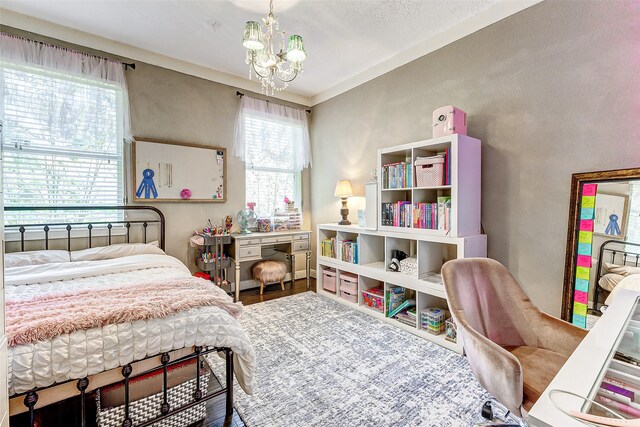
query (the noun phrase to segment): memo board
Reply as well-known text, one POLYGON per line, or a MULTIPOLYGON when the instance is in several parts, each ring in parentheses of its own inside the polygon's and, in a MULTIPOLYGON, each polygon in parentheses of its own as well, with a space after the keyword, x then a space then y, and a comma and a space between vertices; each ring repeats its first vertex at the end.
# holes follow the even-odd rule
POLYGON ((132 148, 133 196, 135 202, 148 202, 152 201, 163 202, 226 202, 226 148, 192 144, 159 141, 146 138, 135 138, 132 148), (192 193, 189 199, 182 198, 181 192, 186 188, 192 193))

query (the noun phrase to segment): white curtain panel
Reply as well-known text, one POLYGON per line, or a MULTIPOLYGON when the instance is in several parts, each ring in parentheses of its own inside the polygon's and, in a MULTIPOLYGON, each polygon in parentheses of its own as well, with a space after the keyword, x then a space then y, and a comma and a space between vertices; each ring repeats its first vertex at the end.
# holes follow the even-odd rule
POLYGON ((250 144, 257 144, 261 145, 278 142, 283 136, 283 124, 289 137, 294 133, 291 139, 293 155, 293 170, 298 171, 311 166, 312 161, 307 112, 301 109, 294 108, 246 96, 241 97, 239 108, 236 121, 233 154, 245 161, 249 160, 246 147, 250 144), (248 119, 256 119, 276 123, 280 126, 261 126, 256 140, 255 132, 247 132, 248 119), (250 139, 247 135, 252 135, 250 139))
POLYGON ((122 63, 67 49, 30 40, 2 33, 0 40, 0 65, 5 62, 21 66, 33 67, 51 71, 57 71, 113 85, 120 89, 122 95, 123 113, 123 137, 126 142, 132 142, 128 93, 124 70, 122 63))

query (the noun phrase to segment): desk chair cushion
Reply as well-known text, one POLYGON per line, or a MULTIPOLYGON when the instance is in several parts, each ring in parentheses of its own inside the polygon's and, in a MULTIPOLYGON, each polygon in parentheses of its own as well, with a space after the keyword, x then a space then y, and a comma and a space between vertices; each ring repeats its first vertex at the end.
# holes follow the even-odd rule
POLYGON ((523 394, 522 407, 528 412, 544 391, 548 385, 568 359, 566 356, 552 351, 540 348, 525 346, 507 347, 504 348, 516 357, 522 368, 523 378, 523 394))

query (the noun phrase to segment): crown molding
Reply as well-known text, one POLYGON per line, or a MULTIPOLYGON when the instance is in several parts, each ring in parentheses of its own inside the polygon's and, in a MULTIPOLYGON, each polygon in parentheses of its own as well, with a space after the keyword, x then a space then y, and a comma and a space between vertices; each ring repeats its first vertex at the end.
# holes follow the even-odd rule
MULTIPOLYGON (((43 20, 0 8, 0 24, 78 45, 158 66, 201 78, 252 92, 261 93, 261 85, 257 82, 222 72, 203 66, 180 60, 133 46, 43 20)), ((288 91, 279 91, 273 97, 305 106, 311 106, 309 97, 288 91)))
MULTIPOLYGON (((261 87, 257 82, 199 65, 169 57, 164 55, 43 20, 0 8, 0 24, 31 32, 126 58, 143 62, 252 92, 261 93, 261 87)), ((497 22, 543 1, 544 0, 503 0, 490 8, 470 18, 413 47, 407 49, 388 59, 313 96, 306 96, 288 91, 277 92, 273 97, 305 106, 313 106, 337 96, 456 41, 497 22)))
POLYGON ((311 97, 311 105, 313 106, 337 96, 378 77, 467 36, 475 32, 543 1, 544 0, 503 0, 486 10, 469 18, 462 22, 417 45, 402 51, 393 57, 374 66, 361 73, 349 78, 338 84, 311 97))

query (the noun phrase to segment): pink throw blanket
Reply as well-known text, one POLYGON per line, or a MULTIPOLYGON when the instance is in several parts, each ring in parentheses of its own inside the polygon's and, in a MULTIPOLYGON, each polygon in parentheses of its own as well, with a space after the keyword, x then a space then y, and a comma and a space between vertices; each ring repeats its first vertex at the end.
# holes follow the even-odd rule
POLYGON ((16 346, 43 340, 48 340, 60 335, 107 325, 164 317, 201 306, 215 306, 223 309, 237 319, 242 311, 242 303, 236 303, 221 289, 204 279, 193 278, 175 279, 170 281, 66 292, 53 292, 25 300, 6 302, 6 330, 9 346, 16 346))

